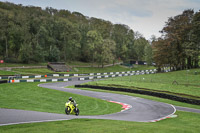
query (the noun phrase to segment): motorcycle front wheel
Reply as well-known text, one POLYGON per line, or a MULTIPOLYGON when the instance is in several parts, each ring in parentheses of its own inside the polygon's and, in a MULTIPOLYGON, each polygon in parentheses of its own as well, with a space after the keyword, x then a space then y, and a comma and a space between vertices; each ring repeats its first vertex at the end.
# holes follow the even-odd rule
POLYGON ((76 114, 74 115, 78 116, 79 114, 79 109, 77 107, 76 114))

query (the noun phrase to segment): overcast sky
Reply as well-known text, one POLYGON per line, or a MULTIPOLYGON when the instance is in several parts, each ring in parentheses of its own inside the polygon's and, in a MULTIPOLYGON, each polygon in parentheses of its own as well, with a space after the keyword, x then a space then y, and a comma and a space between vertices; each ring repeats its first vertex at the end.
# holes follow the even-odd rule
POLYGON ((0 0, 1 1, 6 1, 11 2, 16 4, 29 5, 38 6, 43 8, 48 7, 52 7, 58 9, 65 9, 71 11, 71 12, 76 11, 81 13, 86 16, 99 18, 110 21, 114 24, 117 23, 128 25, 132 29, 135 31, 139 31, 147 40, 153 35, 160 37, 160 33, 159 32, 164 26, 169 17, 175 16, 182 13, 186 9, 194 9, 195 12, 199 11, 200 7, 200 0, 0 0))

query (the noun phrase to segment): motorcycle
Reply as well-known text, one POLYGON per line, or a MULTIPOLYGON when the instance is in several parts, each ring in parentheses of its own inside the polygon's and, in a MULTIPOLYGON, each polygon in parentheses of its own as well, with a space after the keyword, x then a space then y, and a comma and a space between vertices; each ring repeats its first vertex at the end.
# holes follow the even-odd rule
POLYGON ((65 103, 65 112, 67 115, 71 114, 75 114, 77 117, 79 114, 78 104, 76 104, 76 110, 75 107, 71 101, 69 101, 65 103))

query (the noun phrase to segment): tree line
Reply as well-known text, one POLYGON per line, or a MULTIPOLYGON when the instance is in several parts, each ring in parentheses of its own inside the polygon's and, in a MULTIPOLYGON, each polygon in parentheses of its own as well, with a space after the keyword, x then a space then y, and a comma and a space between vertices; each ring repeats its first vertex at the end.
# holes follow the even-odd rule
POLYGON ((181 70, 186 69, 195 68, 199 67, 200 49, 200 12, 196 12, 196 14, 193 10, 190 9, 183 11, 182 14, 172 17, 169 18, 164 27, 161 31, 162 35, 160 38, 154 38, 153 43, 152 41, 153 51, 154 55, 153 56, 154 60, 156 63, 158 67, 169 66, 173 69, 177 70, 181 70))
POLYGON ((62 61, 66 62, 71 61, 96 62, 103 66, 106 63, 114 62, 118 60, 126 61, 130 59, 139 60, 148 60, 150 65, 152 61, 152 49, 150 44, 142 35, 137 32, 134 32, 129 26, 122 24, 114 24, 109 21, 92 17, 88 17, 78 12, 71 12, 67 10, 59 10, 49 7, 45 9, 38 7, 17 5, 6 2, 0 2, 0 58, 4 59, 7 62, 20 62, 24 63, 49 61, 51 62, 62 61))

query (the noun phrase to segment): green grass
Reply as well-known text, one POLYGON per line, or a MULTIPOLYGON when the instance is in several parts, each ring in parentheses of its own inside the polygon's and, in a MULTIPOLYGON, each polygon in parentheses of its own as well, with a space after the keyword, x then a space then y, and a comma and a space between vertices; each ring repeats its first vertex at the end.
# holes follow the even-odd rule
MULTIPOLYGON (((85 83, 88 84, 106 86, 112 86, 121 87, 132 88, 136 87, 145 88, 153 90, 164 91, 168 91, 174 93, 184 94, 193 96, 198 97, 200 97, 200 86, 198 85, 200 82, 200 75, 195 75, 194 73, 195 71, 199 71, 200 69, 194 69, 189 71, 179 71, 167 73, 163 73, 146 75, 137 75, 129 77, 121 77, 99 81, 97 80, 93 82, 85 83), (172 82, 175 80, 180 84, 174 84, 173 86, 172 82)), ((200 105, 193 105, 166 99, 159 98, 151 96, 142 95, 130 93, 118 92, 114 92, 112 93, 116 93, 134 96, 144 98, 167 103, 179 106, 183 106, 193 108, 200 109, 200 105)), ((103 91, 105 90, 95 90, 96 91, 103 91)), ((106 92, 111 92, 113 91, 104 91, 106 92)), ((90 90, 94 90, 94 89, 88 89, 90 90)), ((80 89, 84 89, 86 88, 82 88, 80 89)), ((183 97, 187 97, 189 96, 185 96, 183 97)))
POLYGON ((16 83, 12 84, 0 84, 0 108, 21 109, 26 110, 30 110, 43 112, 47 112, 64 114, 64 105, 70 96, 72 96, 76 101, 79 105, 80 113, 80 115, 95 115, 110 114, 112 113, 121 111, 121 105, 112 103, 102 100, 94 98, 78 95, 73 94, 65 92, 39 87, 36 85, 39 83, 16 83))
MULTIPOLYGON (((45 66, 49 63, 47 62, 45 63, 32 63, 28 64, 18 63, 4 63, 2 64, 1 62, 0 67, 16 67, 31 66, 45 66)), ((74 66, 90 66, 93 64, 91 62, 84 62, 76 61, 72 61, 70 62, 66 62, 67 65, 74 66)), ((95 63, 94 64, 96 66, 99 64, 95 63)))
MULTIPOLYGON (((45 66, 49 63, 47 62, 45 63, 32 63, 28 64, 18 63, 4 63, 2 64, 1 62, 0 67, 16 67, 31 66, 45 66)), ((91 62, 84 62, 76 61, 72 61, 70 62, 66 62, 67 65, 74 66, 90 66, 93 64, 91 62)), ((99 64, 95 63, 94 64, 96 66, 99 64)))
MULTIPOLYGON (((99 67, 101 68, 95 67, 81 67, 73 68, 79 71, 67 72, 55 72, 48 70, 50 69, 44 68, 18 68, 12 69, 13 73, 18 73, 24 75, 42 75, 56 73, 63 73, 72 74, 76 73, 74 74, 89 73, 97 73, 114 72, 131 71, 142 70, 151 69, 155 69, 155 67, 150 67, 142 65, 138 65, 131 69, 129 68, 124 67, 120 65, 114 65, 116 66, 105 67, 103 68, 99 67)), ((1 76, 1 72, 0 74, 1 76)))
POLYGON ((25 68, 21 69, 19 68, 15 68, 17 69, 13 69, 11 70, 19 73, 23 75, 43 75, 48 74, 55 73, 57 72, 54 72, 46 68, 25 68))
POLYGON ((50 122, 40 123, 25 124, 17 125, 4 126, 0 127, 0 131, 4 132, 5 133, 18 133, 18 132, 22 133, 27 132, 36 133, 40 132, 57 133, 63 132, 74 133, 123 133, 121 132, 128 133, 199 133, 200 125, 200 114, 185 112, 179 112, 179 111, 175 113, 179 116, 176 118, 172 118, 153 123, 130 122, 123 121, 103 120, 77 119, 65 121, 50 122))
POLYGON ((130 68, 124 67, 120 65, 114 65, 116 66, 105 67, 103 68, 99 67, 101 68, 93 67, 78 67, 76 68, 80 71, 78 72, 85 73, 97 73, 112 72, 116 72, 129 71, 144 70, 151 69, 155 69, 155 67, 150 67, 142 65, 138 65, 133 68, 130 68))
MULTIPOLYGON (((138 94, 125 92, 114 91, 102 90, 98 89, 84 88, 75 88, 78 89, 87 90, 91 91, 104 92, 111 93, 115 93, 119 94, 132 96, 134 97, 138 97, 151 100, 161 102, 170 104, 178 106, 187 107, 191 108, 200 109, 200 106, 198 105, 189 104, 181 102, 171 100, 167 99, 165 99, 157 97, 150 96, 138 94)), ((71 86, 71 88, 74 88, 74 86, 71 86)))
POLYGON ((0 67, 17 67, 30 66, 45 66, 48 64, 46 63, 37 63, 31 64, 33 63, 29 64, 17 63, 0 63, 0 67))
POLYGON ((200 98, 200 74, 196 75, 193 74, 193 71, 196 71, 200 69, 194 69, 196 70, 191 70, 191 72, 189 74, 184 71, 179 71, 166 73, 162 73, 146 75, 136 75, 129 77, 121 77, 110 79, 99 81, 97 83, 95 82, 91 82, 88 84, 96 84, 104 86, 119 86, 132 88, 137 87, 151 89, 151 90, 166 91, 174 93, 176 93, 188 95, 195 96, 200 98), (175 80, 178 84, 172 84, 175 80))
MULTIPOLYGON (((200 129, 200 114, 194 113, 184 112, 178 111, 175 113, 179 116, 176 118, 163 120, 155 123, 151 123, 129 122, 123 121, 103 120, 77 119, 65 121, 25 124, 5 126, 0 127, 0 132, 11 133, 22 132, 59 132, 92 133, 102 133, 107 132, 112 133, 119 133, 123 132, 132 133, 147 133, 152 132, 157 133, 166 133, 170 132, 183 133, 198 133, 200 129)), ((69 96, 74 97, 78 103, 81 111, 81 115, 97 115, 102 113, 112 113, 121 110, 121 106, 116 104, 106 102, 106 101, 96 99, 83 96, 76 95, 64 92, 38 87, 37 86, 38 83, 22 83, 18 84, 0 84, 0 108, 13 108, 46 112, 60 113, 64 113, 64 104, 69 96), (116 108, 112 111, 109 109, 116 108), (103 108, 104 110, 99 110, 103 108)), ((142 75, 135 76, 129 77, 123 77, 110 79, 103 81, 97 81, 90 84, 109 85, 121 85, 130 87, 133 86, 153 89, 158 90, 165 90, 173 92, 182 93, 196 96, 200 96, 200 75, 195 75, 194 72, 200 70, 200 69, 195 69, 188 71, 180 71, 160 74, 142 75), (178 84, 171 85, 174 80, 176 80, 178 84)), ((114 92, 116 93, 123 94, 140 97, 157 101, 168 103, 175 105, 188 107, 200 109, 200 106, 183 103, 165 99, 149 96, 120 92, 114 92)), ((98 90, 96 91, 111 92, 113 91, 98 90)))
POLYGON ((8 75, 12 75, 19 74, 17 72, 7 71, 0 70, 0 75, 3 76, 8 75))
POLYGON ((198 87, 192 86, 188 87, 184 85, 175 85, 167 84, 151 83, 147 83, 133 82, 116 81, 108 80, 103 82, 99 81, 98 83, 88 83, 90 84, 102 86, 110 86, 112 87, 136 89, 143 90, 159 92, 169 94, 185 97, 190 98, 196 99, 200 100, 200 88, 198 87))
MULTIPOLYGON (((92 66, 92 62, 84 62, 76 61, 73 61, 65 63, 71 66, 92 66)), ((94 63, 95 67, 97 64, 98 63, 94 63)))

